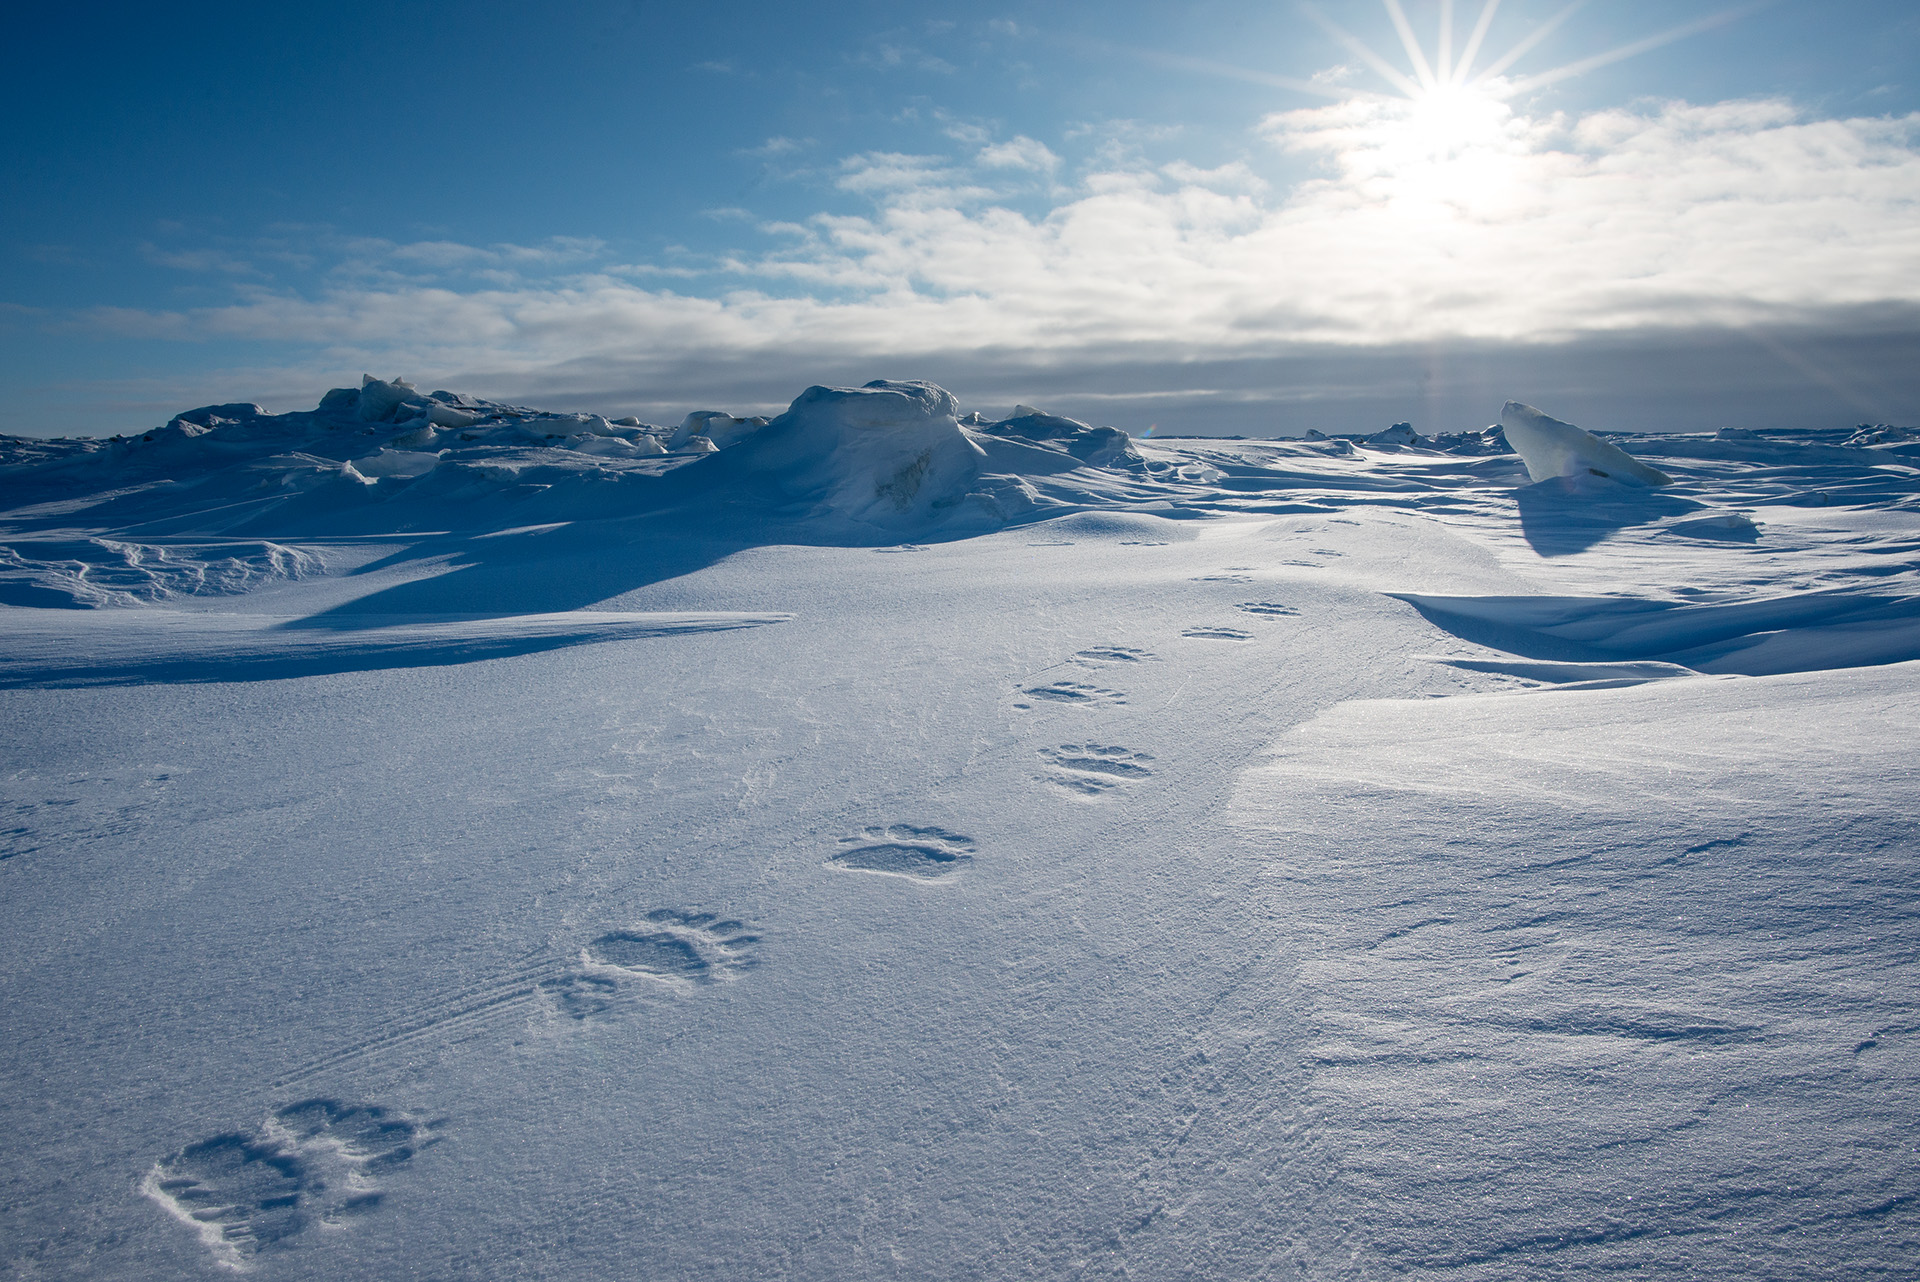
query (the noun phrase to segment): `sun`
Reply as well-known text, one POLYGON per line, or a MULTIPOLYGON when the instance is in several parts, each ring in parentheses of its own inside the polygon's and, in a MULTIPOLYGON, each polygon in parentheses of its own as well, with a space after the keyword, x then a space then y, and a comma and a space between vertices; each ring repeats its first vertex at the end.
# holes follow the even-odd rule
MULTIPOLYGON (((1308 3, 1303 7, 1325 30, 1383 78, 1441 132, 1479 127, 1486 117, 1485 103, 1510 99, 1732 21, 1754 8, 1752 4, 1724 11, 1543 72, 1510 79, 1505 73, 1579 11, 1585 0, 1575 0, 1484 68, 1476 66, 1503 0, 1485 0, 1467 38, 1456 51, 1455 0, 1439 0, 1438 30, 1431 56, 1418 37, 1400 0, 1382 0, 1407 57, 1408 67, 1402 71, 1308 3)), ((1318 93, 1331 93, 1323 87, 1288 80, 1287 85, 1318 93)))
POLYGON ((1406 143, 1415 154, 1439 160, 1475 148, 1497 145, 1505 136, 1511 112, 1502 96, 1475 85, 1444 83, 1423 88, 1407 100, 1403 121, 1406 143))
POLYGON ((1455 0, 1439 0, 1437 29, 1431 47, 1423 43, 1400 0, 1381 0, 1406 54, 1404 67, 1393 63, 1308 4, 1305 11, 1392 88, 1392 92, 1287 80, 1283 86, 1338 99, 1324 136, 1336 139, 1339 161, 1351 174, 1365 179, 1378 197, 1417 218, 1434 217, 1443 206, 1488 217, 1510 204, 1512 158, 1544 124, 1516 111, 1515 101, 1544 87, 1737 18, 1744 10, 1731 10, 1542 72, 1513 76, 1509 71, 1557 30, 1582 6, 1577 0, 1483 66, 1480 61, 1502 0, 1484 0, 1466 37, 1457 29, 1455 0))

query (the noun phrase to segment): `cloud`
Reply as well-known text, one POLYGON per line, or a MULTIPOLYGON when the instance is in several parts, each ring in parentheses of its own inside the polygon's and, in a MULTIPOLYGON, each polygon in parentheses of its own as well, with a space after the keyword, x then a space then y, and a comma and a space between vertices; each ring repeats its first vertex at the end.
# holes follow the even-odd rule
POLYGON ((773 136, 757 147, 739 149, 734 153, 742 156, 769 160, 792 154, 815 145, 812 139, 798 140, 783 136, 773 136))
POLYGON ((1025 136, 1017 136, 1005 142, 985 146, 976 155, 976 163, 988 169, 1022 169, 1051 175, 1059 166, 1060 158, 1041 142, 1025 136))
POLYGON ((884 70, 910 69, 947 76, 955 74, 957 70, 952 64, 909 43, 897 42, 889 38, 881 38, 873 41, 853 59, 858 64, 884 70))
POLYGON ((166 250, 150 242, 144 242, 139 247, 142 256, 156 265, 196 274, 215 273, 236 276, 260 276, 264 275, 253 263, 218 249, 166 250))
MULTIPOLYGON (((971 159, 874 151, 843 160, 833 181, 868 210, 761 227, 783 243, 719 257, 700 295, 661 287, 690 269, 611 265, 598 242, 557 240, 530 247, 358 241, 340 244, 330 285, 317 294, 246 287, 226 306, 165 313, 100 308, 83 319, 105 333, 277 343, 311 352, 316 367, 340 361, 488 379, 495 388, 689 386, 695 370, 717 378, 762 371, 954 369, 1090 381, 1153 368, 1164 382, 1141 403, 1199 391, 1181 369, 1237 369, 1222 397, 1281 396, 1250 370, 1310 354, 1351 353, 1356 367, 1425 350, 1662 349, 1764 333, 1790 351, 1835 323, 1884 336, 1920 316, 1920 118, 1810 119, 1783 100, 1660 104, 1574 116, 1527 117, 1490 98, 1445 106, 1360 97, 1265 119, 1257 135, 1282 154, 1319 165, 1316 175, 1287 189, 1269 190, 1252 163, 1157 166, 1102 150, 1040 208, 1014 208, 1008 174, 1057 172, 1066 162, 1026 136, 973 148, 971 159)), ((1901 384, 1851 369, 1826 382, 1859 389, 1854 404, 1898 409, 1901 384)), ((1728 349, 1780 366, 1765 344, 1739 339, 1728 349)), ((1359 376, 1326 396, 1360 396, 1369 376, 1359 376)))

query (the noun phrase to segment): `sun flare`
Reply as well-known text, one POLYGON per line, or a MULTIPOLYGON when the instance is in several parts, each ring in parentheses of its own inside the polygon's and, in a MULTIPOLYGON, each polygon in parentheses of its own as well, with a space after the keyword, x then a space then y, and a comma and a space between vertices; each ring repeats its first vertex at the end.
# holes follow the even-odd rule
POLYGON ((1382 0, 1406 57, 1399 66, 1308 4, 1306 11, 1342 45, 1390 86, 1392 91, 1326 88, 1326 80, 1289 85, 1343 100, 1320 114, 1322 137, 1347 173, 1362 178, 1379 200, 1425 220, 1445 205, 1486 218, 1511 204, 1510 160, 1548 122, 1531 118, 1514 104, 1526 94, 1733 19, 1738 11, 1725 12, 1539 73, 1513 74, 1512 69, 1572 17, 1581 4, 1573 3, 1482 65, 1482 56, 1502 0, 1485 0, 1469 30, 1457 27, 1454 0, 1440 0, 1432 46, 1424 45, 1401 0, 1382 0))
POLYGON ((1443 83, 1424 89, 1409 99, 1401 124, 1412 149, 1434 160, 1478 147, 1493 146, 1505 136, 1512 113, 1501 96, 1478 85, 1443 83))

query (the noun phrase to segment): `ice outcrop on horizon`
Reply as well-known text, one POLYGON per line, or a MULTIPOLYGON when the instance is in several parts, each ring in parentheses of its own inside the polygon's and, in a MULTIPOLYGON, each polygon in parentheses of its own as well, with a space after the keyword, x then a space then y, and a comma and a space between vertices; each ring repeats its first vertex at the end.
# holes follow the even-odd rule
MULTIPOLYGON (((877 381, 862 388, 811 388, 775 421, 703 409, 688 415, 676 430, 590 413, 541 411, 367 375, 358 387, 334 388, 314 408, 272 415, 253 402, 200 406, 135 437, 0 440, 0 466, 24 501, 65 502, 80 494, 126 493, 121 518, 137 523, 164 520, 175 533, 282 537, 318 532, 365 534, 434 528, 465 530, 642 514, 697 491, 774 500, 770 515, 853 524, 859 540, 913 530, 971 534, 1032 518, 1042 509, 1107 504, 1151 477, 1127 433, 1033 410, 998 422, 973 413, 963 427, 950 393, 929 383, 877 381), (663 490, 654 484, 683 469, 693 470, 663 490)), ((65 571, 20 540, 9 576, 37 601, 93 571, 65 571)), ((88 603, 123 599, 85 593, 88 603)))
POLYGON ((364 374, 356 408, 357 417, 364 421, 391 421, 397 408, 419 395, 413 385, 396 376, 393 380, 384 381, 364 374))
POLYGON ((1422 443, 1422 439, 1414 430, 1410 422, 1394 423, 1390 428, 1366 437, 1365 443, 1374 446, 1414 446, 1422 443))
POLYGON ((1491 425, 1478 432, 1443 433, 1421 440, 1424 446, 1439 452, 1465 456, 1488 456, 1514 453, 1500 425, 1491 425))
POLYGON ((1841 444, 1847 448, 1870 448, 1875 446, 1903 444, 1920 440, 1920 428, 1888 425, 1862 424, 1841 444))
POLYGON ((722 411, 709 411, 690 412, 666 442, 666 448, 673 450, 687 449, 695 438, 705 438, 714 449, 724 449, 738 443, 768 424, 769 419, 763 416, 739 418, 722 411))
POLYGON ((985 454, 961 429, 955 398, 943 388, 927 382, 875 380, 859 388, 809 387, 784 412, 724 455, 729 465, 776 477, 782 490, 816 499, 820 512, 864 523, 892 526, 922 522, 962 501, 980 475, 985 454))
POLYGON ((1097 427, 1066 417, 1051 414, 1021 403, 1009 418, 996 422, 980 421, 977 415, 969 415, 969 427, 988 435, 1022 439, 1056 446, 1087 466, 1108 467, 1141 461, 1127 433, 1113 427, 1097 427))
POLYGON ((1642 463, 1577 426, 1546 415, 1534 407, 1509 400, 1502 410, 1502 426, 1506 440, 1521 457, 1534 484, 1557 478, 1592 475, 1644 486, 1661 486, 1673 483, 1670 476, 1642 463))

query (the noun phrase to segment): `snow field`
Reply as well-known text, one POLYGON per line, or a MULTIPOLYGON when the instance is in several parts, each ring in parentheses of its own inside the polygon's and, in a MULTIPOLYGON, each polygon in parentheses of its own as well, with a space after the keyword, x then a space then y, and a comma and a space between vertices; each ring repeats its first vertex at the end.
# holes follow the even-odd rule
POLYGON ((458 466, 356 482, 336 470, 379 432, 238 415, 182 439, 166 467, 22 443, 6 540, 23 564, 58 537, 210 549, 261 539, 317 559, 326 573, 134 607, 59 610, 11 596, 0 681, 5 961, 0 1239, 23 1276, 189 1278, 233 1269, 286 1278, 1398 1277, 1896 1275, 1915 1252, 1912 680, 1913 474, 1903 442, 1681 438, 1629 443, 1674 477, 1661 488, 1529 484, 1519 457, 1413 443, 1139 442, 1036 412, 976 420, 914 384, 821 395, 716 451, 626 458, 542 443, 473 398, 397 400, 380 432, 435 430, 434 404, 501 425, 458 466), (280 450, 354 436, 324 483, 251 491, 249 455, 195 456, 212 443, 280 450), (887 448, 867 448, 860 406, 917 406, 887 448), (1755 514, 1752 539, 1703 537, 1685 526, 1731 509, 1755 514))

